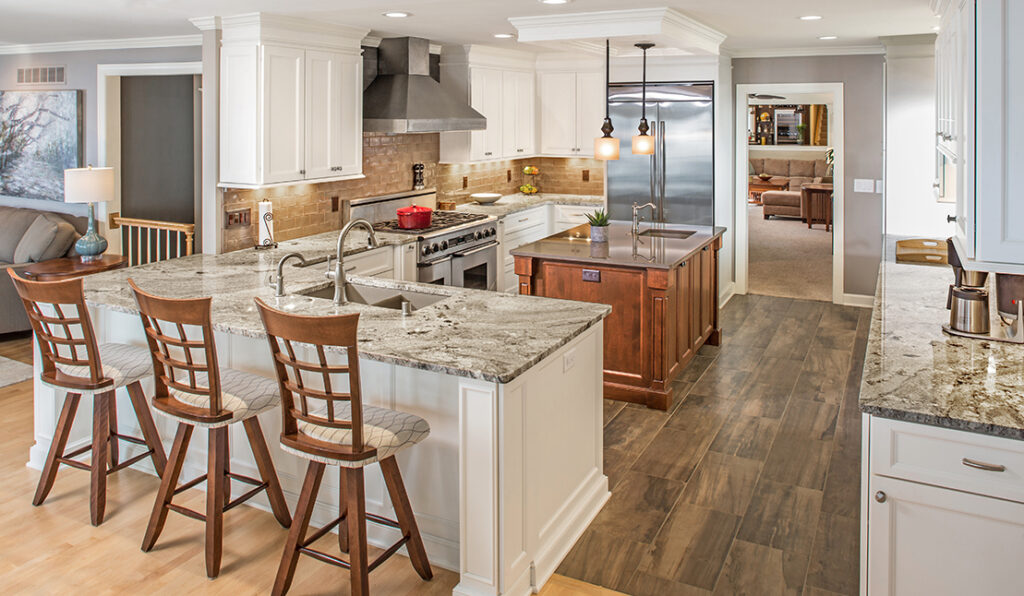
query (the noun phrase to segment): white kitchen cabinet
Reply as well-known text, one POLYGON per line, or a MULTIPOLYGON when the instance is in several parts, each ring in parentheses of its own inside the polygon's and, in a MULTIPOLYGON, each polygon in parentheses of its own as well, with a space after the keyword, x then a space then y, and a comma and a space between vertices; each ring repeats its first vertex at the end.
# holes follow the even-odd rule
POLYGON ((1018 107, 1024 102, 1024 39, 1017 33, 1024 25, 1024 4, 1015 0, 933 0, 933 7, 942 17, 940 32, 936 43, 937 117, 937 149, 951 158, 957 195, 955 244, 967 269, 1024 274, 1024 197, 1016 188, 1015 171, 1024 158, 1024 146, 1015 133, 1024 123, 1024 117, 1018 107))
POLYGON ((503 157, 512 159, 529 156, 535 154, 535 85, 533 72, 519 71, 504 71, 502 89, 501 137, 503 157))
POLYGON ((499 288, 507 292, 518 293, 518 280, 514 272, 514 258, 509 252, 520 246, 540 240, 552 234, 551 205, 543 205, 507 215, 498 221, 500 249, 499 267, 503 270, 502 279, 499 280, 499 288))
POLYGON ((487 119, 487 127, 483 130, 477 130, 470 133, 471 138, 470 157, 471 161, 480 161, 498 158, 502 156, 502 119, 503 71, 490 68, 472 68, 470 77, 471 83, 471 106, 487 119))
POLYGON ((541 132, 541 155, 579 157, 593 157, 593 139, 601 135, 600 130, 604 115, 603 111, 605 92, 604 74, 595 72, 540 72, 538 79, 541 132))
POLYGON ((251 188, 305 181, 325 181, 361 177, 362 119, 362 62, 360 44, 366 30, 259 13, 224 18, 221 56, 220 107, 220 187, 251 188))
POLYGON ((912 594, 950 595, 969 594, 1018 594, 1024 578, 1020 562, 1024 547, 1024 442, 1009 439, 864 415, 866 454, 864 463, 867 479, 862 518, 865 545, 865 591, 873 596, 912 594))
POLYGON ((589 206, 572 206, 554 205, 552 233, 558 233, 589 222, 586 215, 592 213, 599 207, 589 206))

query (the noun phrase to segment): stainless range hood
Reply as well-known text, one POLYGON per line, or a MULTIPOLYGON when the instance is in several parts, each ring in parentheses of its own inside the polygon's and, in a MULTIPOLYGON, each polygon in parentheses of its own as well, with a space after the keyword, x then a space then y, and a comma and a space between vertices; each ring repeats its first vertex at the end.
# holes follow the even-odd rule
POLYGON ((411 133, 481 130, 486 128, 486 118, 467 104, 465 99, 455 97, 429 76, 429 43, 426 39, 406 37, 382 39, 378 48, 378 75, 364 92, 364 112, 363 129, 368 132, 411 133))

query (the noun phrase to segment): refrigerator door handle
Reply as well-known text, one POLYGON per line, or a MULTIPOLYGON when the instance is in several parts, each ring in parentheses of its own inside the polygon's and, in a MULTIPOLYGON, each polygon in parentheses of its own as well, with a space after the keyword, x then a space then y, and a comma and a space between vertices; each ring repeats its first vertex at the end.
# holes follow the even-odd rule
POLYGON ((659 217, 662 222, 667 221, 665 215, 666 185, 667 174, 666 143, 666 123, 663 119, 659 124, 659 138, 658 138, 660 163, 659 172, 660 176, 659 185, 659 217))
MULTIPOLYGON (((658 173, 657 162, 657 143, 655 143, 655 153, 650 156, 650 202, 657 204, 658 173)), ((654 218, 654 214, 652 214, 652 219, 654 218)))

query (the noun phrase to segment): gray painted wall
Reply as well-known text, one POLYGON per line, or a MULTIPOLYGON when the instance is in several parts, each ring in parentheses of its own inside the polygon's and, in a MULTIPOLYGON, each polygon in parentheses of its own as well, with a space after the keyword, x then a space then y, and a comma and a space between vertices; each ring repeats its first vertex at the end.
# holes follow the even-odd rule
MULTIPOLYGON (((17 87, 16 82, 16 70, 23 67, 61 65, 66 66, 67 82, 61 89, 84 89, 84 124, 86 164, 98 164, 96 91, 97 85, 97 64, 155 63, 166 62, 191 62, 201 60, 201 46, 185 47, 158 48, 77 52, 63 52, 43 54, 0 55, 0 88, 7 90, 36 89, 41 87, 17 87)), ((85 214, 85 205, 71 205, 50 201, 11 198, 0 196, 0 205, 31 207, 36 209, 85 214)))
POLYGON ((771 58, 737 58, 733 60, 733 80, 735 84, 766 83, 844 83, 845 135, 845 244, 844 286, 847 294, 874 295, 883 243, 883 199, 881 194, 852 192, 854 178, 883 179, 884 146, 883 123, 884 99, 884 57, 880 55, 771 58))

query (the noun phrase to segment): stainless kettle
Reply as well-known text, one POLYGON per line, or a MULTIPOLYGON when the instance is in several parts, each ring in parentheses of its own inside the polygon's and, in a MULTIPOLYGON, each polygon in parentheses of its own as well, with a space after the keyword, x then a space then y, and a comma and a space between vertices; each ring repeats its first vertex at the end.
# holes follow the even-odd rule
POLYGON ((983 335, 990 333, 989 304, 988 292, 982 289, 967 287, 951 287, 947 306, 950 310, 950 328, 965 333, 983 335))

